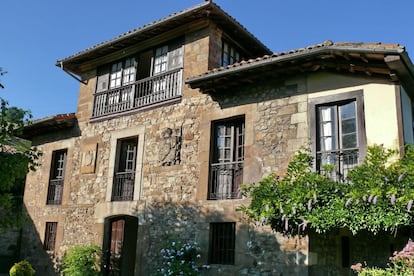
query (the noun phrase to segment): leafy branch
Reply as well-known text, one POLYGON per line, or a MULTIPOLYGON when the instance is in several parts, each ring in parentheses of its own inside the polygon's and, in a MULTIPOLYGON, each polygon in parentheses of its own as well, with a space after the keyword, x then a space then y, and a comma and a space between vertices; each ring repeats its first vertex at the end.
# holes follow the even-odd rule
POLYGON ((241 206, 240 210, 244 211, 250 219, 259 224, 267 224, 277 231, 287 234, 300 234, 310 230, 321 233, 340 228, 347 228, 354 233, 365 230, 375 233, 382 231, 396 231, 399 227, 412 225, 413 219, 412 215, 414 198, 414 147, 406 146, 404 158, 396 158, 396 152, 376 145, 368 148, 367 155, 362 164, 351 169, 348 173, 348 182, 337 182, 325 175, 320 174, 312 170, 312 158, 309 151, 301 149, 293 158, 288 167, 286 175, 282 177, 272 174, 258 182, 243 187, 243 194, 252 198, 250 206, 241 206))

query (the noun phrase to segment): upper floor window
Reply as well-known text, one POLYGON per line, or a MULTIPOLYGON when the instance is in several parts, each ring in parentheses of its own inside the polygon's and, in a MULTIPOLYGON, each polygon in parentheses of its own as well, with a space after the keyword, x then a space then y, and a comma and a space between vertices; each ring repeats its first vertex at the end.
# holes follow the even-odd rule
MULTIPOLYGON (((343 100, 333 102, 319 103, 314 106, 316 135, 315 139, 316 149, 316 169, 321 172, 325 173, 329 173, 332 178, 341 181, 345 180, 348 170, 356 165, 360 162, 361 156, 365 154, 365 137, 363 121, 362 96, 346 98, 342 96, 343 100)), ((352 95, 356 95, 354 92, 352 95)))
POLYGON ((138 141, 136 136, 132 138, 122 139, 118 141, 117 150, 117 154, 115 167, 116 167, 114 178, 113 188, 112 193, 112 201, 124 201, 133 200, 134 192, 135 180, 135 176, 137 153, 137 147, 138 141))
POLYGON ((214 122, 212 128, 212 155, 210 169, 209 199, 230 199, 241 198, 240 187, 242 183, 243 175, 244 147, 244 134, 245 130, 244 123, 244 117, 231 120, 214 122))
POLYGON ((212 264, 219 264, 232 265, 234 264, 235 248, 235 226, 236 226, 234 222, 225 222, 223 223, 210 223, 210 233, 209 256, 209 262, 212 264))
POLYGON ((181 39, 172 42, 118 61, 105 65, 98 69, 96 91, 94 95, 94 104, 92 117, 98 117, 128 111, 163 102, 179 98, 181 97, 182 91, 183 43, 181 39))
POLYGON ((222 57, 221 66, 225 66, 230 65, 237 62, 240 62, 243 58, 239 51, 233 46, 227 42, 223 40, 222 45, 222 57))
POLYGON ((52 152, 52 161, 51 165, 49 182, 48 189, 47 200, 47 204, 53 204, 58 205, 62 203, 63 188, 65 171, 67 154, 67 150, 66 149, 60 150, 52 152))
POLYGON ((161 73, 167 71, 168 59, 168 46, 166 45, 155 49, 154 66, 153 74, 156 75, 161 73))

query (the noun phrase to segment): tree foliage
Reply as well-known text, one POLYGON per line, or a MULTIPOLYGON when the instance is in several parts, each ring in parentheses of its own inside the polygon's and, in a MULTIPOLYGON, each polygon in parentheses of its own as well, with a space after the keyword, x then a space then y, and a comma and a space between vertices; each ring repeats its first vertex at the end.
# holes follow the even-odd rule
POLYGON ((63 270, 62 271, 62 275, 67 276, 95 276, 100 275, 100 261, 102 253, 100 247, 96 245, 77 245, 68 249, 64 257, 62 263, 63 270))
MULTIPOLYGON (((29 141, 19 138, 22 133, 24 126, 28 124, 31 117, 30 112, 19 108, 9 106, 7 101, 0 97, 0 218, 0 227, 9 227, 15 225, 21 221, 23 215, 18 201, 22 201, 17 197, 23 194, 17 195, 18 191, 22 189, 22 183, 26 175, 29 170, 34 170, 37 165, 36 161, 41 154, 37 149, 32 147, 29 141)), ((0 68, 0 76, 6 72, 0 68)))
POLYGON ((249 206, 240 207, 249 217, 258 223, 271 225, 273 229, 288 234, 304 233, 309 230, 321 233, 340 228, 347 228, 354 233, 365 230, 375 233, 382 231, 396 231, 399 227, 411 225, 413 221, 414 181, 414 149, 411 145, 406 147, 404 156, 400 159, 396 155, 396 151, 386 149, 381 146, 376 145, 368 148, 366 157, 362 164, 348 171, 347 182, 336 182, 327 175, 320 174, 312 170, 312 158, 308 150, 300 150, 293 158, 288 167, 286 175, 281 177, 272 174, 258 182, 243 187, 243 194, 252 198, 249 206))

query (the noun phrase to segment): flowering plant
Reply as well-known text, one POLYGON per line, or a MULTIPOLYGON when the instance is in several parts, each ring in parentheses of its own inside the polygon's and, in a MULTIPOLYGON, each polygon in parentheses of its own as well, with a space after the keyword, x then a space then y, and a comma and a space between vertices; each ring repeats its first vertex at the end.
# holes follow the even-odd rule
POLYGON ((394 253, 392 257, 390 257, 390 264, 384 269, 380 268, 370 267, 363 267, 361 263, 356 264, 350 267, 351 269, 358 273, 358 276, 407 276, 414 275, 414 241, 409 240, 405 247, 400 251, 394 253))
POLYGON ((263 179, 258 183, 243 186, 243 194, 252 199, 249 206, 240 206, 240 210, 245 212, 247 216, 260 225, 265 224, 270 225, 273 229, 286 234, 301 234, 310 229, 318 233, 323 233, 334 229, 345 228, 351 230, 354 234, 362 230, 366 230, 375 234, 381 231, 396 231, 399 227, 412 225, 414 218, 413 214, 414 192, 414 146, 406 146, 403 158, 396 158, 396 152, 377 145, 368 148, 366 157, 362 163, 349 170, 346 181, 342 182, 335 181, 330 177, 329 172, 333 173, 334 166, 324 168, 326 175, 313 171, 313 158, 308 150, 302 150, 297 153, 289 164, 285 175, 280 177, 273 174, 263 179))
POLYGON ((160 275, 164 276, 171 275, 189 275, 187 276, 200 275, 201 269, 206 269, 210 268, 206 265, 200 266, 197 263, 197 259, 201 258, 199 245, 195 242, 185 242, 185 243, 173 241, 168 244, 168 245, 161 249, 160 253, 162 257, 162 267, 157 271, 156 275, 160 275))

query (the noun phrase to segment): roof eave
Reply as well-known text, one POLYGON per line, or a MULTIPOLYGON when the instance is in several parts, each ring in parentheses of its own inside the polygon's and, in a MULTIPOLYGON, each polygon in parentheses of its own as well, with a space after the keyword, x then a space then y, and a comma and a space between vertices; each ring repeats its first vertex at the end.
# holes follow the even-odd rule
POLYGON ((75 113, 70 113, 68 114, 60 114, 46 117, 38 119, 32 121, 24 127, 23 132, 20 136, 21 138, 28 139, 32 138, 32 137, 42 133, 44 134, 53 131, 73 128, 76 124, 77 118, 75 113))
MULTIPOLYGON (((77 68, 77 64, 86 62, 94 59, 98 56, 94 55, 103 51, 109 55, 116 44, 120 44, 133 38, 139 37, 140 35, 145 36, 146 33, 150 33, 158 28, 163 32, 163 27, 167 26, 177 20, 189 18, 193 15, 204 10, 207 11, 212 11, 222 19, 226 20, 226 22, 232 24, 243 37, 245 37, 257 46, 260 51, 271 53, 269 49, 251 33, 232 17, 214 3, 210 1, 207 1, 195 6, 170 15, 162 19, 153 22, 128 32, 120 35, 117 37, 101 43, 63 59, 57 60, 55 65, 66 71, 79 75, 83 73, 77 68)), ((199 18, 204 17, 200 13, 199 18)), ((174 23, 171 28, 175 28, 174 23)))
MULTIPOLYGON (((246 63, 239 66, 231 66, 227 68, 223 68, 217 69, 217 71, 194 77, 188 79, 184 82, 194 88, 199 88, 203 82, 204 82, 227 76, 232 74, 267 66, 272 64, 292 61, 293 60, 315 56, 334 51, 348 52, 367 53, 374 53, 388 55, 397 55, 402 56, 406 53, 403 48, 387 49, 380 48, 376 49, 341 46, 331 45, 333 46, 326 46, 308 50, 270 57, 259 61, 254 60, 245 62, 246 63)), ((405 58, 409 61, 409 57, 405 58)))

